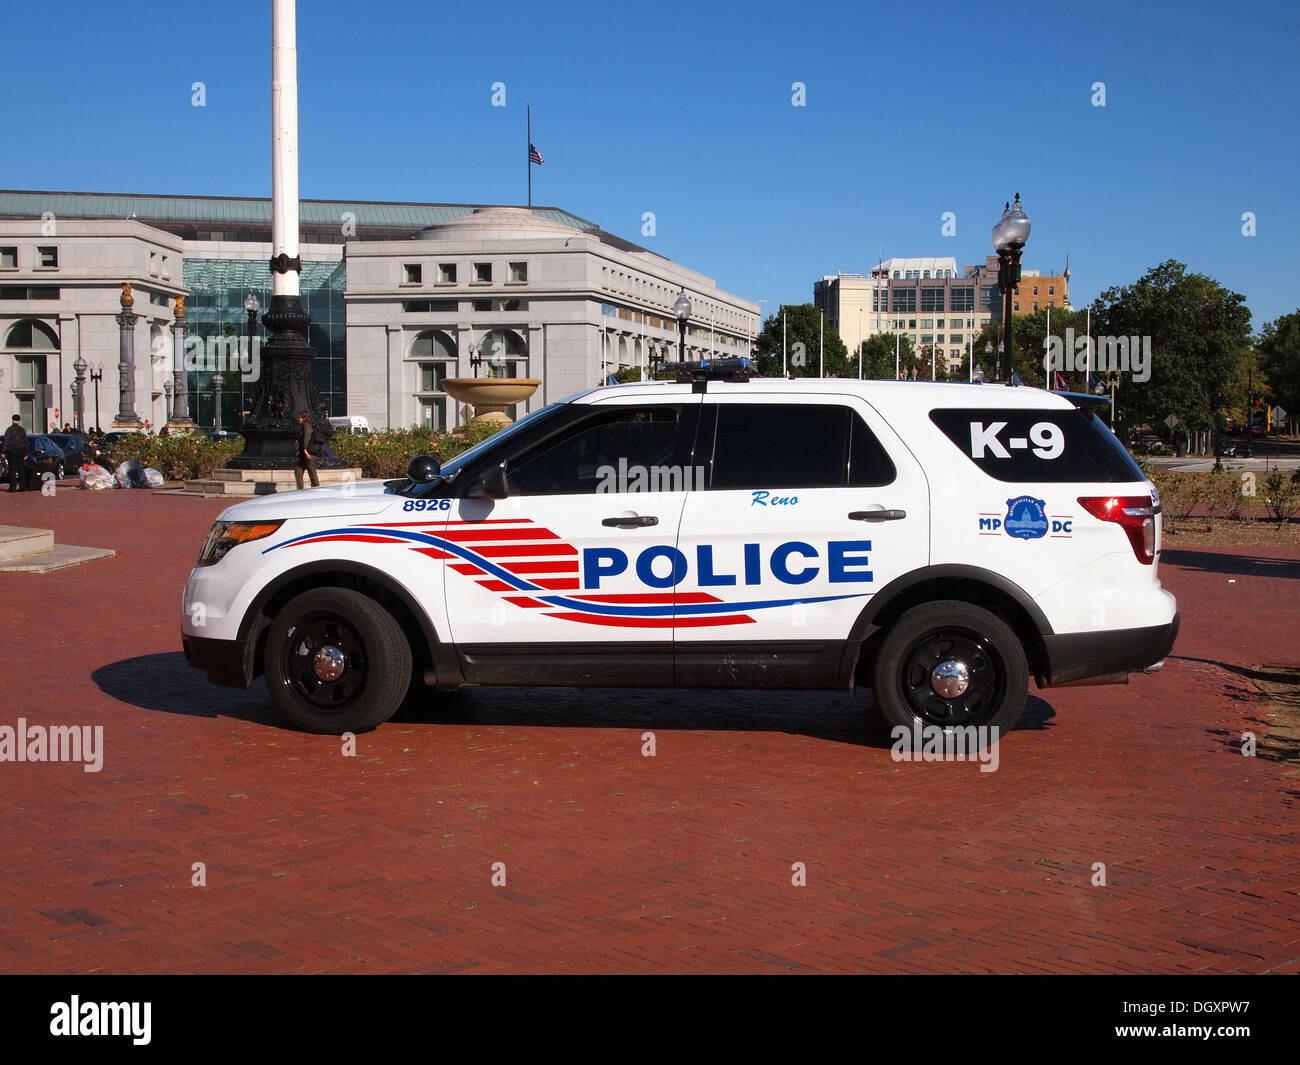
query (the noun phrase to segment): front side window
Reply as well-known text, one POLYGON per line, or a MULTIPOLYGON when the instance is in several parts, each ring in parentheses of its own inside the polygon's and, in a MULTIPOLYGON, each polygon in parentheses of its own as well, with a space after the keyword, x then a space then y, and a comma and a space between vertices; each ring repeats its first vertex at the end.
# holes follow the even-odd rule
POLYGON ((683 491, 698 487, 703 477, 692 464, 699 405, 624 406, 595 409, 591 415, 506 462, 507 479, 511 496, 564 495, 634 492, 683 491))
POLYGON ((864 421, 850 408, 838 405, 745 403, 718 405, 710 490, 749 490, 773 488, 858 487, 885 485, 894 481, 896 470, 886 451, 864 421))
POLYGON ((44 268, 54 268, 58 266, 58 252, 57 247, 51 246, 37 246, 37 266, 44 268))

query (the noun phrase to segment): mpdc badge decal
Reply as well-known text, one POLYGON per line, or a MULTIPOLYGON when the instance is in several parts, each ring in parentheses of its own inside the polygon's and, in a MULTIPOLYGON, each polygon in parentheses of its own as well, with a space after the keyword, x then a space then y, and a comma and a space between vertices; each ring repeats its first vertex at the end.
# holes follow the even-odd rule
POLYGON ((1010 537, 1023 539, 1037 539, 1045 536, 1050 525, 1045 513, 1045 501, 1025 495, 1007 500, 1007 512, 1004 522, 1004 529, 1010 537))

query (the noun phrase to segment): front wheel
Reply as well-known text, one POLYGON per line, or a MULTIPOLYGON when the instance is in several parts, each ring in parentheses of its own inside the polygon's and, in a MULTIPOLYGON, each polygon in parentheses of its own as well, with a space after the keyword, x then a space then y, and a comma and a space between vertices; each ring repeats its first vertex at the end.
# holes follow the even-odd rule
POLYGON ((410 682, 412 666, 410 646, 402 630, 390 613, 368 596, 349 589, 325 588, 305 592, 288 603, 277 615, 268 632, 265 654, 265 668, 271 699, 291 723, 304 731, 334 734, 366 731, 391 718, 402 702, 410 682))
POLYGON ((916 606, 903 613, 884 637, 874 666, 873 685, 875 703, 891 726, 951 729, 968 726, 997 728, 999 736, 1014 729, 1023 711, 1028 696, 1028 666, 1024 649, 1014 632, 998 617, 984 609, 962 601, 939 601, 916 606))

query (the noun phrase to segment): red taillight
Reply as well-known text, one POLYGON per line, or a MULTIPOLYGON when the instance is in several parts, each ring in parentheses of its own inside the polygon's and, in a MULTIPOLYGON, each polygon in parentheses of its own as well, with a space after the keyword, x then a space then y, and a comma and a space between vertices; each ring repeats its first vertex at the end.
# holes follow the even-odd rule
POLYGON ((1160 510, 1150 495, 1143 496, 1107 497, 1079 497, 1079 503, 1091 514, 1100 520, 1118 523, 1124 530, 1138 560, 1144 564, 1152 565, 1155 555, 1155 516, 1160 510))

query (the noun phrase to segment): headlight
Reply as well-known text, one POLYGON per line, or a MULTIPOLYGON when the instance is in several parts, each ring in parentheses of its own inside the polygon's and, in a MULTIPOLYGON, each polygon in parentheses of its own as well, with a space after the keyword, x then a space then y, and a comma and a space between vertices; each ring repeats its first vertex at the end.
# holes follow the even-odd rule
POLYGON ((199 566, 213 565, 220 561, 234 546, 264 538, 274 533, 282 525, 283 521, 257 523, 217 522, 212 527, 201 549, 198 561, 199 566))

